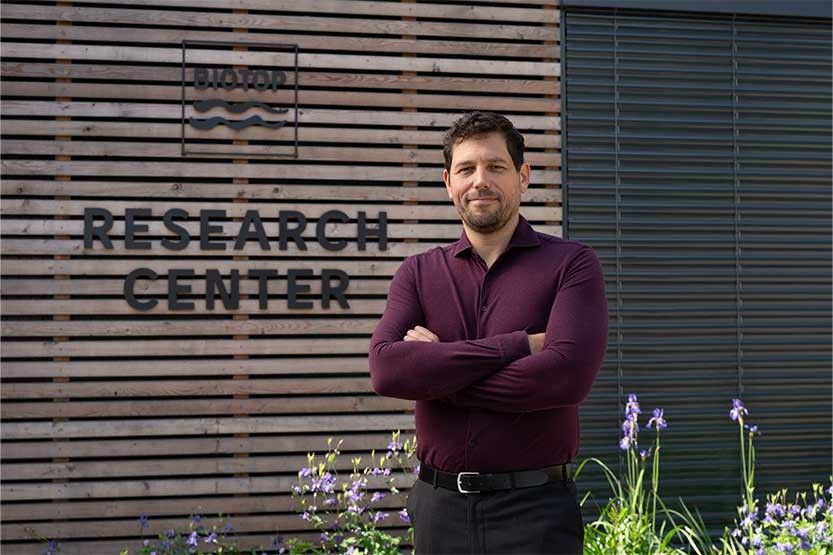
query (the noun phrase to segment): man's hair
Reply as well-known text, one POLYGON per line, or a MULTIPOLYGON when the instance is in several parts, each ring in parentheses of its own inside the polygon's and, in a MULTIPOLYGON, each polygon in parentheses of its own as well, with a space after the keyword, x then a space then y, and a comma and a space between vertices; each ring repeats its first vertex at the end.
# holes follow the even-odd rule
POLYGON ((453 147, 463 141, 473 137, 478 138, 496 132, 501 133, 505 139, 507 148, 516 170, 520 169, 524 159, 524 138, 509 120, 503 116, 489 112, 472 111, 465 114, 454 122, 446 132, 443 139, 445 166, 446 171, 451 169, 453 147))

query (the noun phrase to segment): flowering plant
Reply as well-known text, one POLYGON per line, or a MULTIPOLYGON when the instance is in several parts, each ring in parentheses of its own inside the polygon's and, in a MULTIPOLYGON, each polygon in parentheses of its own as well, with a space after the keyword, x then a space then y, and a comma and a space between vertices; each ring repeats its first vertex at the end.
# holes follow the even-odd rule
MULTIPOLYGON (((625 455, 626 472, 622 480, 603 462, 595 458, 586 459, 577 467, 576 478, 588 461, 593 461, 601 467, 613 492, 613 496, 602 509, 599 518, 585 527, 584 555, 597 555, 682 554, 686 552, 671 546, 672 541, 687 538, 694 533, 686 526, 675 524, 673 518, 664 518, 675 514, 663 506, 658 494, 660 454, 660 430, 667 428, 663 408, 654 409, 646 427, 655 431, 653 443, 645 448, 639 445, 639 416, 642 412, 636 394, 629 394, 621 428, 623 435, 618 445, 625 455), (650 489, 646 484, 645 476, 650 462, 650 489), (662 509, 662 517, 658 523, 657 505, 658 501, 662 509)), ((581 501, 582 507, 588 498, 587 494, 581 501)))
MULTIPOLYGON (((407 473, 418 472, 418 464, 415 464, 416 442, 415 438, 403 442, 399 431, 393 433, 386 453, 376 458, 375 449, 371 454, 372 466, 361 466, 361 457, 352 458, 352 473, 342 482, 336 469, 342 441, 333 447, 331 437, 328 441, 328 450, 321 460, 313 453, 308 454, 308 465, 298 472, 299 482, 293 488, 293 496, 300 505, 300 518, 308 522, 320 532, 320 542, 316 544, 295 538, 289 540, 287 554, 310 554, 339 553, 347 555, 399 555, 401 538, 380 530, 379 526, 392 516, 382 508, 392 502, 379 503, 387 497, 398 497, 402 493, 396 486, 397 478, 392 467, 394 462, 407 473)), ((397 514, 404 524, 411 524, 405 508, 397 514)), ((413 542, 413 530, 409 526, 407 537, 413 542)))
POLYGON ((780 554, 833 555, 833 484, 825 491, 819 483, 812 486, 812 498, 808 501, 807 492, 797 493, 793 503, 787 502, 787 491, 784 489, 768 496, 765 509, 762 515, 754 494, 755 458, 754 439, 759 434, 757 426, 746 423, 744 417, 750 414, 739 398, 734 400, 728 417, 738 423, 743 487, 743 503, 738 509, 738 517, 732 530, 725 529, 719 548, 715 547, 714 551, 726 555, 757 555, 780 554))
MULTIPOLYGON (((233 536, 234 529, 231 523, 222 514, 218 515, 221 523, 225 521, 225 525, 221 528, 215 523, 207 527, 199 514, 194 514, 189 517, 186 534, 172 529, 158 535, 156 541, 149 539, 142 539, 142 546, 134 555, 186 555, 204 553, 214 553, 232 555, 241 555, 245 552, 237 547, 236 540, 233 536)), ((146 514, 141 514, 137 520, 141 535, 144 536, 144 532, 149 526, 149 520, 146 514)), ((119 555, 131 555, 130 550, 126 548, 121 551, 119 555)), ((247 553, 255 554, 254 550, 247 553)))

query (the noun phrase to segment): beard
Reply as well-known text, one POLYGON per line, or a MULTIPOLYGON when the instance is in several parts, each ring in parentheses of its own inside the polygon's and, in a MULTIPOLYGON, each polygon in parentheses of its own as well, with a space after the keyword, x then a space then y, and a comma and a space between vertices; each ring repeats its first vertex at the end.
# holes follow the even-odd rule
POLYGON ((512 207, 507 204, 502 196, 495 195, 490 193, 489 195, 474 196, 456 205, 457 210, 463 221, 473 230, 480 233, 493 233, 503 228, 510 220, 513 212, 512 207), (489 198, 496 199, 496 202, 487 205, 482 207, 474 207, 470 202, 479 198, 489 198))

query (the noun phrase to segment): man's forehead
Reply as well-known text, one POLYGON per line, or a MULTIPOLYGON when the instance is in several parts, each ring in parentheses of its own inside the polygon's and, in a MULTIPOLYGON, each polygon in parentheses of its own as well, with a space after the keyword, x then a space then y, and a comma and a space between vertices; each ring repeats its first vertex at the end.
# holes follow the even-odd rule
POLYGON ((464 162, 472 162, 478 160, 484 159, 489 162, 497 161, 510 162, 511 156, 508 151, 505 137, 498 132, 487 134, 468 137, 457 142, 452 149, 452 164, 457 165, 464 162), (471 148, 478 149, 486 145, 488 142, 492 148, 485 152, 471 152, 471 148))

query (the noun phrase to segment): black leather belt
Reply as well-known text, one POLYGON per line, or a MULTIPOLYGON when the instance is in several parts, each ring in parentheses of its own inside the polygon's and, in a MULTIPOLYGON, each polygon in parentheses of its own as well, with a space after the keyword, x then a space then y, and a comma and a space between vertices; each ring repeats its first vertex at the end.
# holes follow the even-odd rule
POLYGON ((462 493, 477 493, 539 486, 556 481, 566 481, 572 478, 572 464, 557 465, 534 470, 530 470, 501 473, 486 473, 470 472, 450 473, 437 470, 422 464, 419 473, 419 479, 434 486, 462 493))

